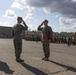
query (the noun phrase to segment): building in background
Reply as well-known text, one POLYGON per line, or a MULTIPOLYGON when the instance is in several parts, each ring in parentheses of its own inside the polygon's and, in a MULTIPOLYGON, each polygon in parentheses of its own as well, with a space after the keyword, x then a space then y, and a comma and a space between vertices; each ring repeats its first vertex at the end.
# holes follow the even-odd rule
POLYGON ((12 37, 11 33, 12 31, 12 27, 10 27, 0 26, 0 38, 11 38, 12 37))

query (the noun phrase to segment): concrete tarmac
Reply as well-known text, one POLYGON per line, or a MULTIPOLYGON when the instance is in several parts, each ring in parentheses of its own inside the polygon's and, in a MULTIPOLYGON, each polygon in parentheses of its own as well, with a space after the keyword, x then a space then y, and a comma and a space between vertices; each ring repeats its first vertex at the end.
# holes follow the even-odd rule
POLYGON ((0 39, 0 75, 76 75, 76 44, 75 46, 71 45, 69 48, 66 44, 50 44, 50 58, 49 58, 50 60, 49 61, 45 61, 41 60, 43 57, 44 56, 41 42, 36 43, 36 42, 31 41, 27 41, 23 40, 23 45, 22 49, 23 48, 21 56, 21 58, 25 60, 25 62, 21 63, 16 62, 15 59, 15 52, 13 43, 13 39, 0 39))

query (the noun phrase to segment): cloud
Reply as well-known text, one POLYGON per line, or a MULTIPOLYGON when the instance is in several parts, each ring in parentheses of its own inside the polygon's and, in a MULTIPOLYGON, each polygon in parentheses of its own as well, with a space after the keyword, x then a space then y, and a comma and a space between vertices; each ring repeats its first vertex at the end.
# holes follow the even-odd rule
POLYGON ((24 0, 16 0, 12 3, 11 7, 13 8, 22 9, 22 10, 25 9, 26 5, 26 1, 24 0))
POLYGON ((66 18, 62 17, 59 18, 60 25, 68 25, 72 23, 75 19, 66 18))
POLYGON ((62 17, 75 18, 76 18, 76 12, 75 14, 76 10, 75 11, 76 7, 76 2, 75 2, 71 0, 50 0, 50 4, 46 7, 44 7, 44 11, 46 12, 50 12, 48 13, 52 12, 50 13, 56 12, 60 14, 61 14, 62 17))
POLYGON ((60 25, 60 29, 63 30, 75 29, 75 27, 76 25, 73 25, 74 22, 72 22, 76 20, 74 19, 61 17, 59 19, 60 25))
POLYGON ((74 30, 72 31, 76 32, 76 24, 69 26, 60 26, 60 30, 63 31, 65 30, 66 31, 72 32, 70 31, 74 30))
POLYGON ((43 8, 44 12, 49 13, 57 12, 57 13, 61 14, 62 17, 75 18, 76 18, 76 0, 31 0, 33 1, 29 0, 15 0, 12 5, 13 8, 26 9, 27 6, 38 8, 43 8))
MULTIPOLYGON (((35 9, 38 8, 42 9, 45 13, 57 13, 59 16, 60 18, 59 19, 60 25, 63 25, 59 28, 62 29, 66 29, 66 28, 70 26, 68 25, 73 25, 72 29, 73 28, 75 28, 75 25, 72 24, 75 19, 76 19, 76 0, 15 0, 12 5, 11 7, 13 8, 22 9, 20 10, 24 10, 28 13, 27 14, 25 18, 25 20, 32 20, 34 15, 35 9)), ((58 17, 58 16, 54 16, 57 17, 58 17)))
POLYGON ((28 5, 27 0, 15 0, 12 4, 12 6, 10 7, 20 9, 26 11, 27 13, 26 17, 23 19, 28 20, 32 20, 34 15, 35 9, 35 8, 28 5))
POLYGON ((76 24, 75 24, 68 29, 76 29, 76 24))
POLYGON ((64 17, 69 17, 69 18, 76 18, 76 13, 75 12, 76 12, 76 0, 33 0, 31 1, 31 0, 15 0, 15 2, 13 3, 12 7, 17 7, 18 8, 20 7, 21 8, 22 7, 22 8, 25 8, 27 5, 31 7, 36 7, 36 8, 39 8, 40 7, 40 8, 43 8, 44 11, 48 13, 56 12, 62 15, 62 16, 64 16, 64 17), (16 5, 16 4, 18 4, 16 5), (17 6, 17 5, 19 5, 17 6))
POLYGON ((49 3, 53 0, 31 0, 33 1, 29 0, 25 0, 28 5, 34 7, 45 7, 51 4, 49 3))
POLYGON ((76 2, 76 0, 71 0, 74 2, 76 2))
POLYGON ((3 14, 4 17, 11 18, 15 18, 16 16, 15 12, 13 10, 9 9, 7 10, 6 11, 4 16, 3 14))
POLYGON ((26 15, 25 20, 33 20, 34 12, 35 12, 35 8, 33 7, 31 7, 27 6, 26 10, 27 8, 27 17, 26 15))
POLYGON ((13 8, 23 9, 21 5, 17 2, 13 2, 12 7, 13 8))

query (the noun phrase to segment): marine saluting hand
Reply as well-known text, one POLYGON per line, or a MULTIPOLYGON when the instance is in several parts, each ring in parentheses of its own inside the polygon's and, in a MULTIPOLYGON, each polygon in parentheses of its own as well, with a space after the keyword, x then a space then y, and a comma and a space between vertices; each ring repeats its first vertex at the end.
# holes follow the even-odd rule
POLYGON ((24 20, 23 21, 24 26, 25 24, 25 29, 28 30, 28 26, 26 24, 24 20))
POLYGON ((43 21, 40 26, 42 26, 44 23, 44 21, 43 21))
POLYGON ((23 24, 26 25, 25 21, 23 19, 23 24))

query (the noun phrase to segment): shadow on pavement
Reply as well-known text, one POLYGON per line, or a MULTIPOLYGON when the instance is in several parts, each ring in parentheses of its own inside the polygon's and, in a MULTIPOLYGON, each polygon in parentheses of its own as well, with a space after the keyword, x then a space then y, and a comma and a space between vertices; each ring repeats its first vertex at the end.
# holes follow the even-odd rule
POLYGON ((49 75, 36 68, 29 65, 25 63, 19 63, 28 70, 32 72, 36 75, 49 75))
POLYGON ((76 68, 74 67, 68 66, 57 62, 49 60, 50 62, 60 66, 66 68, 66 70, 65 71, 71 70, 70 71, 76 72, 76 68))
POLYGON ((13 74, 14 71, 10 70, 9 66, 4 62, 0 61, 0 71, 4 71, 6 74, 13 74))

